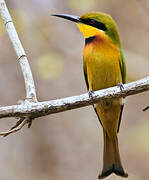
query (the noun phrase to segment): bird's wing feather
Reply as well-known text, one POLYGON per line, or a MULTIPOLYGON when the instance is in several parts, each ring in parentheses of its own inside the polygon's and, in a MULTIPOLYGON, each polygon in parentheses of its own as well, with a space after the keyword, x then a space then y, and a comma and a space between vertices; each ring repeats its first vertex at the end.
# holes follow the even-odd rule
POLYGON ((124 106, 125 105, 121 105, 121 109, 119 119, 118 127, 117 132, 119 132, 121 122, 122 114, 124 106))
POLYGON ((85 81, 86 82, 87 90, 89 90, 89 85, 87 75, 87 70, 86 65, 84 59, 83 62, 83 69, 85 81))
MULTIPOLYGON (((120 48, 120 59, 119 60, 120 68, 122 76, 122 83, 125 84, 126 82, 126 68, 124 56, 122 51, 120 48)), ((124 104, 123 106, 122 104, 121 109, 119 120, 117 132, 119 132, 121 121, 124 104)))
POLYGON ((122 76, 122 83, 125 84, 126 82, 126 70, 125 59, 122 51, 120 47, 120 56, 119 60, 120 68, 122 76))
MULTIPOLYGON (((88 92, 89 90, 89 86, 87 74, 87 70, 86 65, 84 59, 83 62, 83 68, 84 76, 87 88, 88 92)), ((96 109, 95 105, 93 103, 93 107, 98 118, 100 123, 101 123, 101 126, 102 124, 96 109)))

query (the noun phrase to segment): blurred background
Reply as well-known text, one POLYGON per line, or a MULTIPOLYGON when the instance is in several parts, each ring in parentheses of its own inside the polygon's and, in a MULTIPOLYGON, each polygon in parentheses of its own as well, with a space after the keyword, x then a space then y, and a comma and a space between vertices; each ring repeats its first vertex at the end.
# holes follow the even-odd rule
MULTIPOLYGON (((102 11, 111 15, 116 20, 119 30, 122 44, 124 51, 128 72, 127 80, 128 82, 142 78, 149 74, 149 0, 81 0, 77 1, 73 0, 32 0, 28 1, 12 0, 7 0, 7 4, 14 21, 17 31, 27 54, 30 63, 34 78, 39 101, 49 100, 76 95, 86 92, 86 88, 83 75, 82 64, 82 52, 84 44, 84 40, 82 35, 78 30, 75 24, 67 21, 49 16, 53 13, 66 13, 76 15, 80 15, 89 11, 102 11)), ((26 126, 19 132, 4 138, 0 137, 0 180, 96 180, 99 173, 102 167, 102 151, 103 147, 102 136, 102 129, 94 112, 91 106, 83 108, 56 114, 40 118, 35 121, 29 130, 26 126)), ((129 174, 128 180, 148 180, 149 174, 149 111, 142 112, 143 108, 149 105, 149 92, 139 94, 129 97, 126 100, 119 136, 120 150, 123 163, 126 170, 129 174)), ((0 20, 0 80, 1 84, 0 89, 0 106, 15 104, 20 99, 25 99, 25 91, 22 73, 15 54, 2 22, 0 20)), ((0 120, 0 131, 6 130, 15 124, 16 120, 12 118, 0 120)), ((121 178, 113 175, 106 179, 113 180, 120 180, 121 178)))

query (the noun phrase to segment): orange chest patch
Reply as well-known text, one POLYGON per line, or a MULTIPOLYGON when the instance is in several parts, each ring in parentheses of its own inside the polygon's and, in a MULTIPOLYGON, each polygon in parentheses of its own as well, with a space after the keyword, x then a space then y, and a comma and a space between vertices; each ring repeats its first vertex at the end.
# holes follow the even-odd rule
POLYGON ((93 56, 97 56, 97 55, 101 57, 105 57, 109 58, 108 57, 113 59, 114 58, 115 60, 116 56, 120 56, 120 53, 118 47, 114 44, 113 44, 111 40, 109 40, 106 36, 100 37, 102 36, 96 36, 91 42, 86 44, 84 48, 83 55, 84 59, 86 57, 93 56))

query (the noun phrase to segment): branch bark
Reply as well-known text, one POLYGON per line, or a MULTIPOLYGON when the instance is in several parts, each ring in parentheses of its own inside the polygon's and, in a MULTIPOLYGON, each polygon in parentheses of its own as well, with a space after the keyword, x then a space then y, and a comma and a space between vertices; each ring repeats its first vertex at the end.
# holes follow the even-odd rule
POLYGON ((35 103, 27 103, 19 105, 14 105, 10 106, 0 107, 0 118, 13 117, 29 117, 32 119, 39 117, 44 116, 55 113, 57 113, 82 107, 86 106, 99 102, 104 99, 109 99, 113 98, 124 97, 140 93, 149 90, 149 77, 146 77, 146 78, 126 84, 123 85, 124 89, 121 91, 119 87, 113 87, 106 89, 101 90, 93 92, 93 98, 89 98, 89 97, 88 93, 83 94, 78 96, 74 96, 66 98, 48 101, 35 103))

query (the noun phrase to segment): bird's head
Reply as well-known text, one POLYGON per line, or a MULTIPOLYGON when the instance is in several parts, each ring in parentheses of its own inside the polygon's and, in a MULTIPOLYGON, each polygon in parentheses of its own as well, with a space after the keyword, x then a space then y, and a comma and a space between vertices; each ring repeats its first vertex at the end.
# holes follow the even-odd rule
POLYGON ((120 46, 120 41, 118 32, 117 27, 112 17, 107 14, 100 12, 88 12, 90 13, 86 13, 79 17, 80 16, 74 16, 66 14, 55 14, 51 15, 54 16, 66 19, 74 22, 77 23, 78 27, 83 34, 85 38, 86 39, 95 36, 106 36, 111 39, 113 43, 119 46, 120 46))

